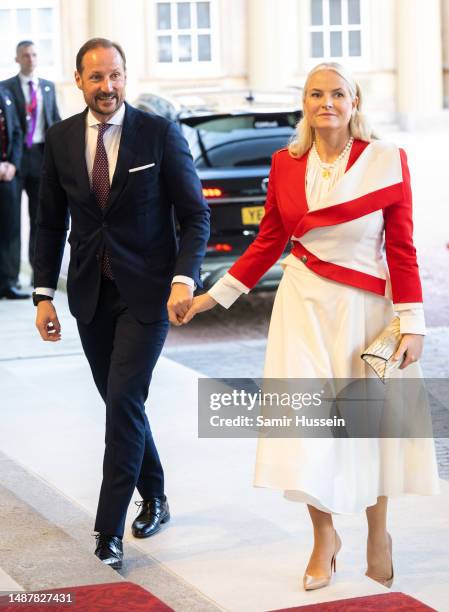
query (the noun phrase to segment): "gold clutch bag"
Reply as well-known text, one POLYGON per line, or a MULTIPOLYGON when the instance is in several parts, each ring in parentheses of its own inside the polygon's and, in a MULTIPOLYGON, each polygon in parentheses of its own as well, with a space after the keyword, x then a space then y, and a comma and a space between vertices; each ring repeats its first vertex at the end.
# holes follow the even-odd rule
POLYGON ((387 378, 391 375, 392 371, 399 367, 402 361, 400 359, 393 362, 392 358, 398 347, 402 336, 400 332, 400 318, 395 316, 391 322, 361 354, 361 358, 371 367, 384 384, 387 378))

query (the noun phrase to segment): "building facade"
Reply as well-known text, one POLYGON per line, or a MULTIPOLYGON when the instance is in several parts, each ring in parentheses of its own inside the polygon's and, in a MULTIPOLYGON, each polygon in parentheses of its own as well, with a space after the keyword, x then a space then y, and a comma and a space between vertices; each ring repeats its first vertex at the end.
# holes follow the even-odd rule
POLYGON ((429 127, 448 120, 449 96, 449 0, 191 0, 2 0, 0 7, 0 79, 15 73, 14 48, 18 40, 32 38, 38 46, 40 75, 57 81, 60 104, 64 117, 76 112, 84 106, 73 79, 76 52, 85 40, 94 36, 104 36, 121 42, 128 57, 128 97, 131 101, 141 92, 163 92, 175 89, 210 87, 281 89, 287 86, 301 87, 309 68, 322 61, 338 61, 346 65, 360 81, 364 95, 364 109, 378 122, 396 122, 404 129, 429 127))

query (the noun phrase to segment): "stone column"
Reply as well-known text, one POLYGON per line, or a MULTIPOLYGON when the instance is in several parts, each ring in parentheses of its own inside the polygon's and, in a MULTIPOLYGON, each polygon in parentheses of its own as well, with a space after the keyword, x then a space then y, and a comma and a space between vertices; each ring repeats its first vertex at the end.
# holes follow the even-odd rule
POLYGON ((442 33, 443 55, 443 93, 444 107, 449 109, 449 0, 442 0, 442 33))
POLYGON ((77 2, 68 2, 60 1, 59 5, 60 27, 60 35, 59 33, 61 56, 61 78, 57 84, 57 98, 58 106, 63 119, 82 110, 85 105, 83 97, 80 91, 76 88, 74 76, 76 54, 81 44, 88 38, 88 0, 80 0, 77 2))
POLYGON ((259 88, 282 88, 291 83, 292 74, 296 74, 299 58, 299 25, 298 6, 296 0, 248 0, 248 79, 250 87, 259 88))
POLYGON ((397 0, 396 10, 397 68, 397 108, 399 125, 404 129, 428 128, 439 123, 442 119, 443 97, 442 79, 443 73, 441 37, 442 28, 441 19, 441 0, 397 0))
POLYGON ((89 37, 103 37, 112 39, 122 46, 127 58, 127 99, 132 102, 138 91, 138 81, 144 75, 145 59, 145 36, 149 26, 145 22, 146 13, 144 9, 145 0, 88 0, 89 30, 89 37))

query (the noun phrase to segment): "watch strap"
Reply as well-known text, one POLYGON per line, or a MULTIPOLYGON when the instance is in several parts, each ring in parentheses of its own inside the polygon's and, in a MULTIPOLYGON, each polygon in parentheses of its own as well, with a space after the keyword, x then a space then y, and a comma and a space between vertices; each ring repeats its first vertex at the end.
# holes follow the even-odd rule
POLYGON ((52 301, 54 299, 53 298, 47 295, 41 294, 36 294, 36 292, 33 292, 32 295, 33 302, 34 306, 36 306, 42 301, 48 301, 48 300, 52 301))

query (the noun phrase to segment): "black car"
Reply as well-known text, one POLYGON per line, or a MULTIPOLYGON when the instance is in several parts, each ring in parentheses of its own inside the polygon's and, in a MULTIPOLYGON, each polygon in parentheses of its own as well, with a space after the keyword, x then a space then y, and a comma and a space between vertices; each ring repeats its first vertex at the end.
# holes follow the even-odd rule
MULTIPOLYGON (((300 91, 277 92, 179 92, 170 99, 145 93, 138 98, 136 107, 162 115, 179 123, 189 143, 195 165, 203 187, 203 193, 211 208, 211 235, 202 269, 205 291, 223 275, 257 235, 259 224, 263 214, 272 154, 277 150, 287 145, 302 114, 299 108, 300 91)), ((272 290, 276 288, 281 276, 281 267, 277 263, 260 280, 255 290, 272 290)))

